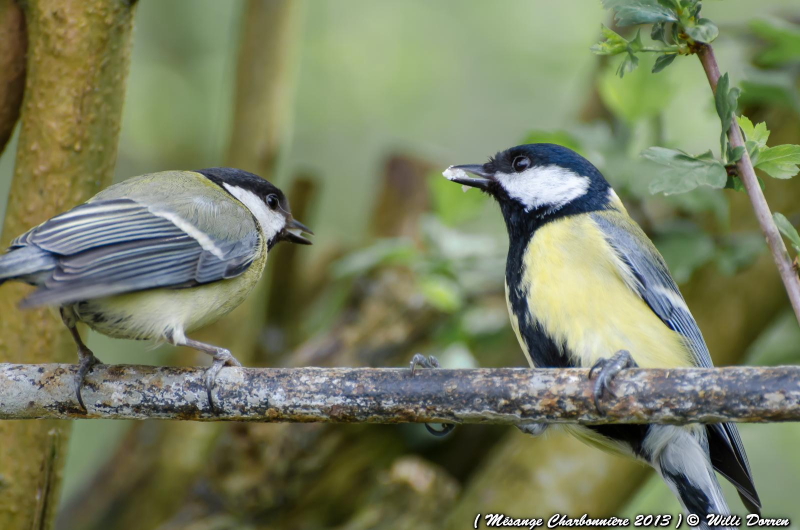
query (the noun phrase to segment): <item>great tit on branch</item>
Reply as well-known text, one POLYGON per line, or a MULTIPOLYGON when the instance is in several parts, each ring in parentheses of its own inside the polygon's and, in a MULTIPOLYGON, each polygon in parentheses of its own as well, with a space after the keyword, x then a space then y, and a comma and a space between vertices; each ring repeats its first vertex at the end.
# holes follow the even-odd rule
POLYGON ((268 252, 278 241, 312 244, 301 232, 312 232, 291 216, 289 205, 283 193, 267 181, 251 173, 231 168, 212 168, 195 171, 167 171, 135 177, 109 187, 85 203, 47 221, 16 238, 6 254, 0 256, 0 283, 13 279, 38 287, 21 303, 21 307, 56 306, 77 345, 80 363, 76 392, 79 403, 85 409, 80 391, 86 373, 99 361, 84 344, 75 326, 80 321, 97 331, 113 338, 144 339, 190 347, 213 356, 213 363, 204 376, 209 400, 213 408, 211 393, 216 376, 224 365, 241 366, 229 350, 187 338, 186 334, 213 322, 237 307, 255 287, 264 269, 268 252))
MULTIPOLYGON (((567 148, 552 144, 521 145, 499 153, 485 164, 452 166, 443 173, 448 180, 484 191, 498 202, 508 231, 509 245, 506 267, 506 295, 512 326, 530 365, 539 368, 591 367, 596 372, 595 399, 597 404, 616 373, 627 367, 666 368, 686 366, 712 367, 712 361, 704 339, 661 255, 627 211, 599 170, 581 156, 567 148)), ((737 489, 748 511, 759 512, 761 505, 738 431, 734 423, 690 426, 638 425, 565 426, 568 430, 589 443, 645 461, 659 473, 690 514, 729 513, 714 471, 728 479, 737 489)), ((543 430, 532 424, 526 433, 543 430)))

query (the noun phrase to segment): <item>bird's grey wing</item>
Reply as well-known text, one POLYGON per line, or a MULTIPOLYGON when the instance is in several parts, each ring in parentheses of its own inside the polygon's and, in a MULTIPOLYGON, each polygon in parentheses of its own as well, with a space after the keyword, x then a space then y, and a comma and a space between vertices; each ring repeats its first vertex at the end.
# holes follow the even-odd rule
POLYGON ((159 287, 186 287, 234 277, 244 272, 258 253, 260 242, 254 221, 248 217, 243 218, 243 224, 251 223, 251 230, 245 232, 244 237, 231 241, 213 239, 181 219, 154 213, 147 207, 129 199, 109 199, 83 204, 38 226, 12 242, 12 249, 27 246, 34 246, 57 257, 55 268, 39 282, 39 289, 22 302, 24 306, 57 305, 88 299, 159 287))
POLYGON ((713 366, 709 352, 701 333, 665 263, 661 255, 638 226, 617 212, 599 212, 591 215, 608 242, 614 249, 635 279, 635 289, 639 295, 665 324, 683 337, 687 347, 693 355, 695 364, 700 367, 709 367, 713 366))
MULTIPOLYGON (((594 220, 611 246, 636 280, 635 290, 667 326, 681 335, 692 354, 696 365, 700 367, 713 367, 711 356, 700 331, 661 255, 639 226, 622 213, 611 210, 592 214, 594 220)), ((748 460, 737 427, 730 423, 708 425, 711 459, 715 469, 735 485, 748 508, 760 507, 760 502, 754 485, 748 460)))

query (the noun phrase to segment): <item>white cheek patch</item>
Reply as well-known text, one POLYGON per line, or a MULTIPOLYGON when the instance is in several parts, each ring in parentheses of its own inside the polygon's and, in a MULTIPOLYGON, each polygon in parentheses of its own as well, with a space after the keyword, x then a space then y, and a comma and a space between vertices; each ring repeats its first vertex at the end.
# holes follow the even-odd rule
POLYGON ((531 168, 519 173, 496 173, 495 178, 510 196, 523 204, 526 211, 546 207, 552 210, 557 210, 572 201, 586 194, 590 185, 590 179, 559 166, 551 165, 531 168))
POLYGON ((259 224, 266 240, 270 240, 280 232, 285 228, 286 217, 278 211, 274 211, 268 208, 264 201, 251 191, 224 183, 224 187, 235 197, 246 206, 254 216, 259 224))

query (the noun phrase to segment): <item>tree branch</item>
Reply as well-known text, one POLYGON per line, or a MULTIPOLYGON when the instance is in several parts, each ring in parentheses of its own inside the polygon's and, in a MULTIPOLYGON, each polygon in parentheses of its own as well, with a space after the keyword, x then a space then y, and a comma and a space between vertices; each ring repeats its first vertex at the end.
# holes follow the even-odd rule
POLYGON ((516 368, 457 370, 420 370, 413 377, 408 369, 328 368, 273 369, 227 368, 220 373, 215 391, 220 408, 218 415, 210 411, 200 368, 181 368, 142 366, 99 366, 87 378, 83 394, 90 414, 83 414, 74 399, 75 365, 54 365, 0 364, 0 419, 84 419, 88 418, 141 419, 145 418, 220 421, 376 423, 438 422, 513 424, 536 422, 599 424, 614 423, 688 423, 794 421, 800 420, 800 366, 629 370, 621 373, 612 385, 618 398, 608 397, 604 414, 596 411, 592 397, 593 381, 588 381, 586 369, 559 370, 516 368))
MULTIPOLYGON (((794 269, 785 245, 778 229, 774 221, 768 204, 759 183, 738 124, 733 120, 727 136, 733 148, 741 147, 745 150, 737 164, 737 170, 749 197, 758 222, 764 235, 788 295, 796 317, 800 324, 800 278, 794 269)), ((712 91, 716 92, 718 82, 721 74, 711 45, 705 44, 699 46, 697 54, 708 79, 712 91)))

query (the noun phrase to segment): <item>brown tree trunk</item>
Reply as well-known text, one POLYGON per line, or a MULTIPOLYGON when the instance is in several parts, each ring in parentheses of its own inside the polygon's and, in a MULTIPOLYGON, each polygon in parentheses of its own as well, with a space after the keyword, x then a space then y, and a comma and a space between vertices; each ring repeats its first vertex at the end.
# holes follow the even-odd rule
POLYGON ((25 84, 25 65, 27 49, 27 34, 25 26, 24 14, 17 0, 0 0, 0 57, 0 155, 11 136, 16 123, 19 117, 25 84))
MULTIPOLYGON (((129 3, 94 0, 30 0, 24 3, 29 43, 21 130, 15 170, 0 246, 6 247, 12 238, 50 217, 86 200, 111 180, 115 164, 126 78, 129 64, 133 8, 129 3)), ((0 528, 7 530, 50 527, 57 507, 65 445, 68 439, 70 423, 44 421, 40 422, 3 422, 0 426, 0 469, 2 473, 2 494, 0 498, 0 528)), ((0 298, 0 360, 15 362, 76 361, 75 349, 59 319, 45 309, 21 311, 15 306, 30 288, 20 284, 8 284, 0 298)))
MULTIPOLYGON (((178 509, 195 480, 206 468, 215 442, 224 429, 223 424, 168 422, 158 423, 146 422, 131 429, 117 452, 89 485, 86 493, 70 504, 59 522, 59 528, 106 529, 113 519, 115 530, 145 530, 157 527, 178 509)), ((302 21, 303 2, 296 0, 249 0, 243 16, 244 31, 239 56, 233 130, 228 159, 228 165, 250 171, 267 178, 273 178, 278 154, 285 143, 291 115, 294 76, 291 70, 302 21)), ((226 317, 191 338, 228 348, 246 366, 254 357, 264 317, 265 304, 261 301, 264 291, 262 282, 243 304, 226 317)), ((179 356, 181 364, 204 364, 208 362, 207 355, 184 349, 179 356)))
POLYGON ((305 9, 304 2, 281 0, 250 0, 244 12, 243 33, 238 59, 233 129, 229 149, 229 162, 236 167, 255 173, 270 181, 274 178, 279 156, 285 147, 291 132, 291 121, 295 89, 295 81, 300 27, 305 9))

